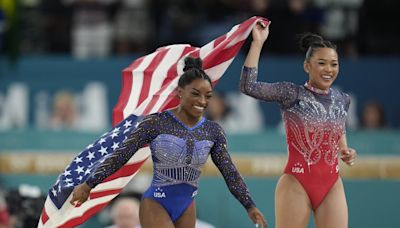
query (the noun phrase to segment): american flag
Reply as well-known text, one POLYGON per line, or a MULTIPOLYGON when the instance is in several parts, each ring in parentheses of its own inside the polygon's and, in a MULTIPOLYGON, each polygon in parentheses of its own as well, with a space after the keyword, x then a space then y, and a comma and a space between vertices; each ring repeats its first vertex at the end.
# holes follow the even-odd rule
POLYGON ((74 186, 84 182, 91 173, 106 157, 117 149, 145 115, 163 111, 177 106, 178 102, 175 91, 179 77, 183 72, 184 60, 186 56, 200 57, 203 61, 203 67, 215 85, 229 66, 247 38, 258 20, 269 21, 260 17, 253 17, 235 26, 227 33, 213 40, 200 48, 182 44, 172 45, 159 48, 155 52, 135 60, 132 64, 123 70, 122 88, 118 102, 113 111, 113 129, 106 133, 80 153, 75 158, 59 176, 56 182, 49 191, 39 222, 37 227, 74 227, 80 225, 104 207, 121 192, 125 185, 130 181, 150 155, 148 147, 142 148, 120 169, 106 179, 92 190, 88 201, 78 207, 69 204, 74 186))

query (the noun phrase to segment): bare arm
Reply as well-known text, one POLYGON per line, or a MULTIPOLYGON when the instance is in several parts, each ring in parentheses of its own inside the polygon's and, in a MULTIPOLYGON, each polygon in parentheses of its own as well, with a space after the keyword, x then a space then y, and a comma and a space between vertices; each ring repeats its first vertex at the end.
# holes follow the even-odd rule
POLYGON ((260 54, 264 43, 268 37, 269 33, 269 28, 270 22, 267 23, 269 24, 264 24, 267 22, 260 22, 262 21, 258 22, 256 26, 253 28, 252 33, 253 40, 251 44, 250 49, 245 60, 244 65, 245 66, 250 68, 254 67, 257 68, 258 66, 260 54))
POLYGON ((267 38, 269 34, 269 24, 265 26, 264 22, 258 22, 256 26, 253 28, 252 33, 253 40, 250 47, 249 51, 245 60, 240 80, 240 91, 247 95, 254 97, 258 99, 263 99, 258 95, 252 93, 251 86, 254 82, 255 83, 258 72, 258 66, 261 52, 263 45, 267 38))
POLYGON ((349 148, 348 147, 347 143, 347 139, 346 134, 343 134, 339 140, 339 146, 340 150, 345 149, 349 148))

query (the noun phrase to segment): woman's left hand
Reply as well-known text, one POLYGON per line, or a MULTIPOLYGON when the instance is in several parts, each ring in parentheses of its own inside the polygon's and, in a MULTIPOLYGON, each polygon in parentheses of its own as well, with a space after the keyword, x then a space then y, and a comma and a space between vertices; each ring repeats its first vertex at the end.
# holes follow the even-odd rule
POLYGON ((268 21, 258 20, 252 31, 252 34, 253 42, 263 45, 263 44, 267 39, 269 35, 269 27, 271 23, 271 21, 268 21))
POLYGON ((248 209, 248 215, 255 225, 255 227, 260 228, 267 228, 267 224, 266 220, 264 216, 259 210, 259 209, 255 207, 251 207, 253 208, 248 209))
POLYGON ((344 148, 340 151, 341 153, 341 157, 342 161, 346 163, 347 165, 352 166, 354 165, 356 157, 357 157, 357 153, 355 149, 349 148, 344 148))

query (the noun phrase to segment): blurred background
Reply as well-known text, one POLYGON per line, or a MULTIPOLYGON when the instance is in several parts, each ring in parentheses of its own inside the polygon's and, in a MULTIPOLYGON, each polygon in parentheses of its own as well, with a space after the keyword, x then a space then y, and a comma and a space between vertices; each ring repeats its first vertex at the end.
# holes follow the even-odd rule
MULTIPOLYGON (((147 54, 164 45, 182 43, 200 46, 225 33, 233 26, 254 15, 263 16, 273 21, 268 40, 263 50, 259 73, 261 81, 289 81, 302 84, 308 79, 303 70, 303 54, 297 48, 297 34, 304 32, 316 32, 337 43, 340 59, 340 73, 334 85, 352 96, 347 127, 349 145, 357 149, 359 156, 355 167, 341 167, 348 202, 350 227, 375 227, 400 228, 400 219, 398 212, 400 185, 400 102, 396 93, 400 84, 400 30, 398 25, 400 2, 395 0, 210 0, 195 1, 175 0, 0 0, 0 227, 36 227, 47 192, 58 176, 75 155, 111 127, 111 112, 119 97, 122 70, 138 57, 147 54)), ((278 105, 260 102, 240 94, 238 88, 240 72, 248 46, 247 42, 216 87, 216 95, 209 107, 208 117, 220 122, 227 131, 230 151, 236 163, 246 180, 258 206, 265 214, 270 226, 274 228, 274 187, 286 161, 286 145, 278 105)), ((223 180, 211 164, 206 164, 197 199, 198 218, 215 227, 253 227, 245 211, 228 191, 223 180)), ((148 186, 151 176, 151 163, 147 162, 142 170, 126 188, 122 196, 138 198, 148 186)), ((113 223, 114 214, 109 207, 80 227, 106 227, 113 223)))

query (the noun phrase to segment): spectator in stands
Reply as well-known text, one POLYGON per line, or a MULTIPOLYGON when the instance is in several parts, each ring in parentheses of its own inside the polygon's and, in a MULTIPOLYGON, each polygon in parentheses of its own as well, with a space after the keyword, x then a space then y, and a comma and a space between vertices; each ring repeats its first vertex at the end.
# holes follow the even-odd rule
POLYGON ((375 101, 370 101, 365 104, 365 105, 363 109, 362 116, 361 125, 361 129, 367 130, 367 129, 371 130, 375 130, 380 129, 387 127, 386 122, 385 115, 383 107, 379 102, 375 101))
POLYGON ((111 212, 111 216, 113 221, 113 225, 106 228, 136 228, 140 227, 139 212, 139 210, 140 202, 136 199, 132 197, 123 197, 116 199, 116 202, 112 205, 111 212))
POLYGON ((56 93, 54 97, 53 104, 53 112, 50 121, 50 128, 55 129, 76 129, 78 122, 78 112, 75 101, 74 95, 68 91, 64 90, 56 93))
POLYGON ((146 53, 150 51, 150 46, 154 41, 154 33, 155 29, 153 19, 151 13, 149 9, 151 2, 147 0, 122 0, 121 5, 118 10, 115 16, 114 37, 115 50, 116 54, 121 55, 130 55, 133 53, 137 53, 139 52, 146 53))
POLYGON ((261 109, 257 100, 240 93, 230 93, 226 95, 222 93, 214 92, 206 113, 206 117, 211 120, 218 122, 224 129, 228 133, 250 133, 259 132, 264 130, 264 123, 263 114, 261 109))
POLYGON ((115 8, 118 2, 117 0, 64 0, 64 3, 68 6, 72 6, 72 51, 74 56, 80 58, 89 58, 106 57, 112 52, 113 29, 112 22, 115 8))
POLYGON ((206 117, 211 120, 218 122, 225 130, 225 123, 224 125, 226 119, 230 113, 231 109, 227 103, 225 99, 225 98, 224 94, 216 92, 215 93, 214 91, 213 96, 210 100, 208 108, 206 112, 206 117))

